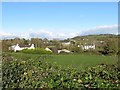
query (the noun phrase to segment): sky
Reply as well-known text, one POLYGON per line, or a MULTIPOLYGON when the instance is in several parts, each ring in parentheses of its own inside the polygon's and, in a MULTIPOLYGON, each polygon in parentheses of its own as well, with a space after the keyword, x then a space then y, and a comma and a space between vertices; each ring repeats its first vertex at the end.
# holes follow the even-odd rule
POLYGON ((16 37, 25 38, 42 38, 55 39, 53 38, 62 39, 69 38, 77 36, 95 34, 117 34, 118 32, 117 26, 118 22, 118 3, 116 2, 2 2, 2 30, 0 30, 0 38, 12 38, 16 37))
POLYGON ((119 2, 119 0, 1 0, 4 2, 119 2))

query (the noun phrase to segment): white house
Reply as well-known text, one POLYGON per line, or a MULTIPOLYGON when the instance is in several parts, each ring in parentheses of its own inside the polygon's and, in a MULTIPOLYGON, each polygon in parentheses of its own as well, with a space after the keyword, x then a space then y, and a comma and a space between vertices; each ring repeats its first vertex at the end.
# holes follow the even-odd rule
POLYGON ((70 45, 70 42, 63 42, 62 45, 70 45))
POLYGON ((95 49, 95 44, 90 44, 92 45, 81 45, 81 48, 84 50, 95 49))
POLYGON ((63 52, 70 53, 70 51, 66 49, 61 49, 63 50, 58 50, 58 54, 63 51, 63 52))
POLYGON ((46 47, 45 50, 48 51, 52 52, 52 50, 46 47))
POLYGON ((19 44, 15 44, 17 45, 10 46, 9 49, 9 50, 13 50, 14 52, 19 51, 25 49, 35 49, 34 44, 31 45, 19 46, 19 44))

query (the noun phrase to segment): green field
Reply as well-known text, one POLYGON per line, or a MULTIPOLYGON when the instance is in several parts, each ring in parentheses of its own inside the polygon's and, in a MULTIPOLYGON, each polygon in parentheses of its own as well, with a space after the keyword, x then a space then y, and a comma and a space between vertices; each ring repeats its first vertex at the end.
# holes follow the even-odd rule
POLYGON ((110 56, 94 55, 90 55, 84 54, 86 55, 82 54, 84 55, 77 54, 73 55, 74 54, 58 55, 46 55, 32 54, 16 53, 14 53, 10 54, 16 57, 16 58, 20 58, 24 60, 31 58, 35 59, 44 58, 44 61, 45 59, 48 63, 49 62, 53 64, 56 64, 64 68, 69 67, 71 67, 79 69, 84 68, 90 66, 95 66, 97 64, 102 64, 100 63, 109 64, 116 64, 117 62, 117 56, 110 56))
POLYGON ((53 55, 52 58, 51 58, 47 60, 48 62, 57 64, 62 66, 63 67, 72 67, 70 66, 77 68, 83 68, 89 66, 94 66, 94 65, 103 63, 106 64, 115 64, 117 61, 117 57, 113 56, 105 56, 91 55, 53 55))

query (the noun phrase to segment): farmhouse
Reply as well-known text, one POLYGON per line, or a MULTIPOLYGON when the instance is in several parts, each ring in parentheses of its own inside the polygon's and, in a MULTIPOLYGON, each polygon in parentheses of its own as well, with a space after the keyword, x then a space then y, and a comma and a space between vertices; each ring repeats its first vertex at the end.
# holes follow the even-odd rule
POLYGON ((51 46, 47 47, 46 46, 45 50, 48 51, 56 53, 60 54, 58 53, 62 52, 70 53, 70 51, 66 49, 63 49, 59 50, 55 47, 49 47, 51 46))
POLYGON ((47 47, 46 46, 45 50, 48 51, 52 52, 52 50, 47 47))
POLYGON ((61 44, 66 45, 70 45, 70 42, 64 42, 61 44))
POLYGON ((9 50, 13 50, 14 52, 19 51, 25 49, 35 49, 34 44, 21 46, 18 44, 12 46, 11 47, 10 45, 9 50))
POLYGON ((57 53, 58 52, 56 46, 48 46, 44 49, 47 51, 54 52, 52 53, 57 53))
POLYGON ((81 48, 84 50, 95 49, 95 44, 89 44, 85 45, 81 45, 81 48))
POLYGON ((66 49, 61 49, 63 50, 58 50, 58 55, 61 51, 62 52, 70 53, 70 51, 66 49))

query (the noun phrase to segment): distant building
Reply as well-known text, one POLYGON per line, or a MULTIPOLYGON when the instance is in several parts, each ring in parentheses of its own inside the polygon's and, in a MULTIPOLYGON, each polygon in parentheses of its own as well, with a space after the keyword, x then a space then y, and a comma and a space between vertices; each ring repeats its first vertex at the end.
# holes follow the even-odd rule
POLYGON ((52 52, 52 50, 47 47, 46 46, 45 50, 48 51, 52 52))
POLYGON ((25 49, 35 49, 34 44, 30 45, 27 45, 21 46, 18 44, 12 46, 11 47, 10 45, 9 50, 15 51, 13 52, 19 51, 25 49))
POLYGON ((56 53, 60 54, 58 53, 62 52, 70 53, 70 51, 66 49, 62 49, 58 50, 55 46, 48 46, 50 47, 46 47, 45 50, 48 51, 58 54, 56 53))
POLYGON ((81 48, 84 50, 95 49, 95 44, 90 44, 86 45, 81 45, 81 48))
POLYGON ((61 51, 62 52, 70 53, 70 51, 66 49, 61 49, 63 50, 58 50, 58 55, 61 51))
POLYGON ((71 42, 62 42, 60 48, 67 48, 68 49, 71 44, 71 42))
POLYGON ((70 45, 70 42, 63 42, 62 45, 70 45))
POLYGON ((58 53, 57 48, 56 46, 47 46, 45 49, 45 50, 50 51, 54 53, 58 53))

